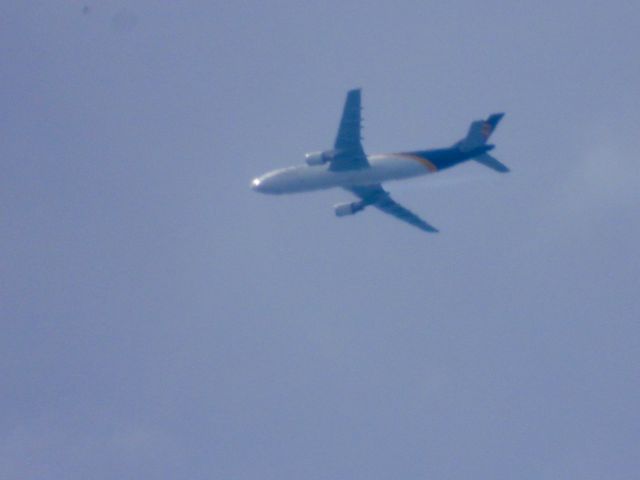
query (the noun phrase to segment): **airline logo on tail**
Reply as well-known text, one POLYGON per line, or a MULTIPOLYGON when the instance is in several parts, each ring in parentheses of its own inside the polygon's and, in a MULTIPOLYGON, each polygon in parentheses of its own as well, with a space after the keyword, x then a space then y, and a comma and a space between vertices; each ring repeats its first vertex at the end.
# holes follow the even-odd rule
POLYGON ((489 116, 486 121, 484 121, 481 129, 481 133, 486 142, 504 115, 504 113, 497 113, 489 116))
POLYGON ((486 142, 493 132, 493 125, 488 122, 484 122, 481 131, 481 133, 486 142))

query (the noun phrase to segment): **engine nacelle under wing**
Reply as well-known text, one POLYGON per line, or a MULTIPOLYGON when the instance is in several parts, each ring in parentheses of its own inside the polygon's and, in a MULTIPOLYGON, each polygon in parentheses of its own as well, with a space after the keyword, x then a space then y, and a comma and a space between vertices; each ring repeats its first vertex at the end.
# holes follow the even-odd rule
POLYGON ((313 152, 305 154, 305 161, 308 165, 313 166, 321 165, 326 163, 330 161, 333 157, 334 152, 330 150, 331 151, 313 152))
POLYGON ((356 202, 340 204, 335 205, 334 209, 336 216, 340 217, 345 216, 352 215, 364 209, 366 205, 361 200, 360 202, 356 202))

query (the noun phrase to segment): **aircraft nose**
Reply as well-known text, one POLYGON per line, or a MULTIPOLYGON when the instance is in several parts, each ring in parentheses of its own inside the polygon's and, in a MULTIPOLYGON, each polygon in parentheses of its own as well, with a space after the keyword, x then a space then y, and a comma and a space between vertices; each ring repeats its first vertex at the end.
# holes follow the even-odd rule
POLYGON ((250 186, 253 191, 259 192, 263 194, 275 194, 280 193, 279 190, 278 179, 274 177, 274 175, 267 174, 253 179, 250 186))
POLYGON ((252 180, 251 184, 251 188, 252 190, 260 192, 263 186, 261 180, 258 178, 256 178, 252 180))

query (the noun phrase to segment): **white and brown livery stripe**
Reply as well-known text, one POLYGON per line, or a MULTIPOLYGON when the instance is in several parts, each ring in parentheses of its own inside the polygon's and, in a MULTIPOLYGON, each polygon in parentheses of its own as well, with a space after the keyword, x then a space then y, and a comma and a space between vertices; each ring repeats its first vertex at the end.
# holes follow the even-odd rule
POLYGON ((419 163, 425 167, 425 168, 431 172, 436 172, 438 169, 430 160, 424 157, 408 154, 398 153, 394 155, 393 153, 394 157, 398 157, 415 161, 419 163))

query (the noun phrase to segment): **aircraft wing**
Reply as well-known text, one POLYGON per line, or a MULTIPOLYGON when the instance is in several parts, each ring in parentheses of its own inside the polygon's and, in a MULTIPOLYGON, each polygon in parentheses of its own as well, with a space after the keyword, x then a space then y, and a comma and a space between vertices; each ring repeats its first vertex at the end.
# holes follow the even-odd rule
POLYGON ((330 165, 330 170, 338 171, 365 168, 370 167, 361 143, 361 89, 355 89, 348 92, 344 106, 341 120, 334 146, 335 153, 330 165))
POLYGON ((390 194, 384 190, 379 183, 374 185, 350 187, 346 189, 357 195, 366 205, 371 205, 377 208, 383 212, 391 215, 424 231, 432 233, 438 232, 437 229, 407 209, 391 199, 390 194))

